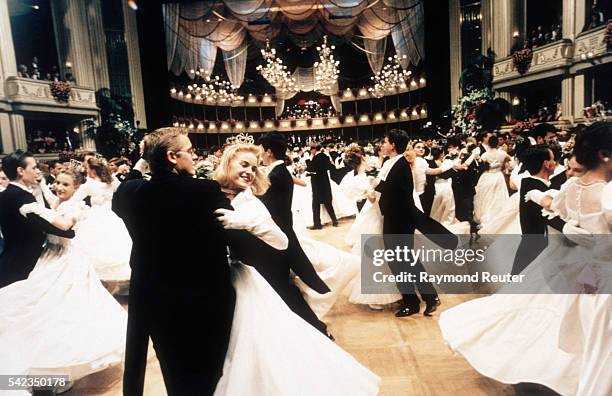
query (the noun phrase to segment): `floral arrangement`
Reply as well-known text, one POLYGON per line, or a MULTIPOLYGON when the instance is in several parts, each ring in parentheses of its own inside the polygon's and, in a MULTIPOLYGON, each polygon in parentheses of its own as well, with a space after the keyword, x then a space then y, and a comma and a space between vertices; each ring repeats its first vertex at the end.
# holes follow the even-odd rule
POLYGON ((520 50, 513 52, 512 56, 513 62, 515 68, 521 75, 526 73, 529 69, 533 58, 533 52, 531 48, 527 47, 520 50))
POLYGON ((69 101, 71 89, 71 83, 64 81, 53 81, 49 83, 51 95, 59 102, 67 103, 69 101))
POLYGON ((608 51, 612 50, 612 22, 611 22, 607 24, 606 32, 605 33, 603 42, 606 46, 608 51))
POLYGON ((483 128, 476 115, 479 107, 493 99, 493 94, 491 90, 487 88, 483 89, 477 90, 472 90, 458 100, 458 104, 453 106, 452 111, 452 126, 461 130, 463 134, 474 134, 479 132, 483 128))
POLYGON ((195 169, 197 178, 207 179, 212 180, 215 166, 210 161, 206 160, 202 161, 201 161, 197 164, 196 165, 195 169))

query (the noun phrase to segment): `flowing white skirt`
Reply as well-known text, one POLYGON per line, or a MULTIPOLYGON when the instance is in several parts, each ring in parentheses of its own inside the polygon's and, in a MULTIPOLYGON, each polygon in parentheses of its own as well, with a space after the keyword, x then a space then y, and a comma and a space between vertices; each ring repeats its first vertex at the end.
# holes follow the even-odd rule
POLYGON ((101 280, 106 281, 125 281, 130 279, 131 271, 129 263, 132 245, 132 241, 123 222, 111 209, 109 205, 94 206, 88 212, 87 217, 79 223, 73 243, 77 247, 84 252, 88 261, 93 265, 101 280))
POLYGON ((233 282, 236 292, 236 302, 229 345, 224 365, 224 373, 215 390, 215 395, 283 396, 290 395, 374 395, 378 393, 380 378, 359 363, 350 355, 291 311, 282 300, 254 268, 243 265, 236 265, 232 267, 233 275, 233 282))
MULTIPOLYGON (((300 229, 313 225, 312 198, 312 190, 310 180, 306 179, 307 185, 306 187, 294 185, 294 190, 292 206, 294 225, 296 229, 300 229)), ((355 202, 346 197, 338 185, 334 181, 330 180, 332 195, 332 204, 337 219, 353 216, 357 213, 357 210, 355 202)), ((322 225, 332 222, 323 204, 320 206, 321 222, 322 225)))
POLYGON ((303 282, 299 278, 295 278, 296 285, 300 288, 308 304, 319 318, 323 319, 343 292, 355 281, 359 281, 360 269, 360 256, 343 251, 325 243, 314 240, 302 234, 298 233, 299 242, 320 278, 324 281, 331 291, 325 294, 320 294, 309 287, 303 282))
POLYGON ((435 184, 435 194, 430 214, 430 217, 440 223, 451 224, 455 222, 455 204, 451 181, 437 181, 435 184))
MULTIPOLYGON (((350 246, 352 246, 352 254, 359 258, 361 257, 361 240, 362 234, 383 235, 383 218, 377 201, 373 205, 370 201, 366 201, 346 236, 344 241, 350 246)), ((349 301, 354 304, 375 305, 385 305, 393 303, 401 299, 399 292, 390 294, 369 294, 361 292, 361 266, 359 266, 359 271, 352 282, 349 297, 349 301)), ((369 246, 373 249, 384 249, 384 244, 381 237, 378 241, 380 246, 369 246)), ((386 263, 382 270, 386 273, 391 273, 386 263)), ((369 242, 373 243, 374 239, 369 242)))
POLYGON ((28 278, 0 289, 0 368, 0 373, 17 375, 28 374, 68 374, 72 381, 122 362, 124 353, 127 321, 127 313, 102 285, 92 266, 75 248, 68 247, 61 251, 47 249, 28 278))
MULTIPOLYGON (((452 349, 462 354, 478 372, 502 382, 513 384, 523 382, 540 383, 563 395, 609 395, 612 391, 612 296, 608 294, 592 295, 580 294, 497 294, 464 303, 443 312, 440 318, 440 325, 444 339, 452 349)), ((526 283, 513 290, 540 290, 544 293, 550 293, 556 290, 568 293, 585 267, 591 266, 602 282, 609 282, 612 277, 612 260, 609 255, 609 247, 595 247, 593 258, 585 259, 589 254, 581 247, 570 247, 553 241, 523 272, 526 276, 526 283)), ((508 291, 507 285, 501 292, 508 291)))
POLYGON ((476 193, 474 199, 474 216, 476 221, 485 224, 495 218, 506 205, 509 195, 502 171, 490 171, 482 174, 476 187, 476 193))

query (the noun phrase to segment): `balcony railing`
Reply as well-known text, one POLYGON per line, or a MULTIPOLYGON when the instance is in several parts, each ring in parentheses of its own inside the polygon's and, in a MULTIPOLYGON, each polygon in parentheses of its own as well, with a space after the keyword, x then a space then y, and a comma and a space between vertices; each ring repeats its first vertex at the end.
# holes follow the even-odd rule
POLYGON ((595 29, 582 33, 575 39, 575 49, 573 54, 574 62, 578 63, 579 62, 589 61, 590 62, 607 54, 610 53, 604 40, 606 32, 607 26, 605 25, 595 29))
POLYGON ((15 110, 81 114, 95 114, 98 110, 95 97, 95 90, 76 86, 72 86, 68 102, 59 102, 52 96, 49 81, 32 79, 19 77, 7 77, 5 84, 5 91, 15 110))
MULTIPOLYGON (((529 69, 526 73, 522 75, 515 69, 512 57, 507 57, 500 60, 495 63, 493 69, 493 83, 497 85, 528 76, 544 73, 554 74, 555 71, 570 66, 573 60, 573 44, 571 40, 565 39, 536 48, 533 52, 533 59, 529 69)), ((562 74, 562 69, 557 73, 562 74)))

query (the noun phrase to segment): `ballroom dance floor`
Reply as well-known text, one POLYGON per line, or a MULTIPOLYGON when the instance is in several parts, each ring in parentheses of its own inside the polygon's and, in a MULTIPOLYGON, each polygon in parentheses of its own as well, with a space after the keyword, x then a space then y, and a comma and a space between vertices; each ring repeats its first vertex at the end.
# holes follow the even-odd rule
MULTIPOLYGON (((400 319, 395 318, 392 310, 373 311, 368 308, 351 304, 342 296, 326 319, 337 343, 363 364, 382 378, 381 396, 416 395, 500 395, 533 394, 533 390, 523 391, 487 378, 477 373, 462 357, 454 355, 442 340, 437 322, 439 312, 475 297, 462 295, 441 295, 442 305, 434 317, 425 317, 421 315, 400 319)), ((65 396, 121 396, 121 368, 115 368, 81 379, 65 396)), ((345 218, 338 228, 327 227, 320 231, 309 231, 313 238, 347 250, 343 238, 353 220, 345 218)), ((144 394, 160 396, 166 395, 158 360, 153 356, 148 362, 144 394)))

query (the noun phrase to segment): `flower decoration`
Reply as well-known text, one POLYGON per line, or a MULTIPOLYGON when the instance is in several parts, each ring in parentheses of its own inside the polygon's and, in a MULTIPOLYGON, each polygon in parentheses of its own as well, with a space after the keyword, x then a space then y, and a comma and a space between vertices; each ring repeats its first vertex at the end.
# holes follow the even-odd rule
POLYGON ((530 68, 533 57, 533 53, 532 48, 526 47, 522 49, 517 51, 512 54, 513 62, 515 68, 521 75, 526 73, 530 68))
POLYGON ((59 102, 66 103, 70 100, 71 87, 71 83, 64 81, 53 81, 49 83, 51 94, 55 100, 59 102))

